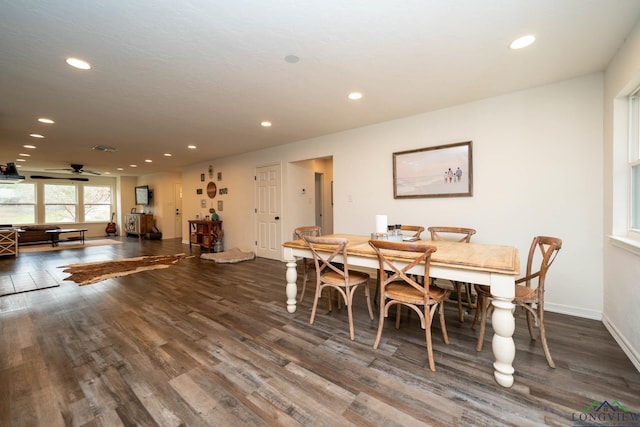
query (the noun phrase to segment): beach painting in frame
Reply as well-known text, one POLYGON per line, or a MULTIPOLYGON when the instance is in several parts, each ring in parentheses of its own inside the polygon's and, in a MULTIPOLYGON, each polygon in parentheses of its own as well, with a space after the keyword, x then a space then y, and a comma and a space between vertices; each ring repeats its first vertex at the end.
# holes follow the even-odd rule
POLYGON ((472 141, 463 142, 393 153, 394 198, 465 197, 471 197, 473 192, 472 149, 472 141))

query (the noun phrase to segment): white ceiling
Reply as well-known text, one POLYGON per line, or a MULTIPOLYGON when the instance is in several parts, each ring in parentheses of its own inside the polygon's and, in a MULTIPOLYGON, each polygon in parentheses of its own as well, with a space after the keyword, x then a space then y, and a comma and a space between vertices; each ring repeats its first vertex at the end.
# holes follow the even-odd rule
POLYGON ((196 163, 372 124, 604 70, 640 15, 640 0, 383 0, 119 0, 97 1, 57 0, 0 1, 0 163, 14 162, 22 152, 31 153, 21 170, 69 167, 70 163, 83 164, 86 169, 128 176, 165 171, 196 163), (535 45, 513 52, 507 46, 514 38, 529 33, 537 35, 535 45), (63 60, 70 55, 88 60, 94 68, 88 71, 73 70, 63 60), (118 147, 114 153, 91 150, 96 144, 118 147), (358 90, 365 95, 360 101, 349 101, 346 94, 358 90), (35 121, 43 115, 55 119, 56 125, 44 125, 35 121), (47 136, 42 141, 28 137, 33 131, 47 136), (294 54, 301 60, 292 64, 283 59, 294 54), (262 119, 274 122, 270 129, 259 126, 262 119), (38 145, 34 151, 22 147, 31 143, 38 145), (187 144, 196 144, 198 150, 187 150, 187 144))

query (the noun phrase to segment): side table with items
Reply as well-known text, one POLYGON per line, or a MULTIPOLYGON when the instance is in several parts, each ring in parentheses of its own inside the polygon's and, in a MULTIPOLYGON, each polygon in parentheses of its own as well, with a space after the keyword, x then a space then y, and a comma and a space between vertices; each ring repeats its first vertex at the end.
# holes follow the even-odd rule
POLYGON ((223 236, 222 221, 218 220, 188 220, 189 224, 190 236, 189 241, 190 249, 193 245, 197 245, 203 248, 207 248, 209 252, 222 252, 222 240, 223 236))
POLYGON ((0 256, 5 255, 18 255, 18 238, 20 230, 16 228, 0 228, 0 256))

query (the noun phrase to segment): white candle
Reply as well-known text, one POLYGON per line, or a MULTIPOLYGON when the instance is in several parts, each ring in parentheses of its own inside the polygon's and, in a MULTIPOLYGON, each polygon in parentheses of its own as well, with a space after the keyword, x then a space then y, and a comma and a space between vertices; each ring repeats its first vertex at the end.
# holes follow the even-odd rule
POLYGON ((387 216, 385 215, 376 215, 376 233, 386 233, 387 231, 387 216))

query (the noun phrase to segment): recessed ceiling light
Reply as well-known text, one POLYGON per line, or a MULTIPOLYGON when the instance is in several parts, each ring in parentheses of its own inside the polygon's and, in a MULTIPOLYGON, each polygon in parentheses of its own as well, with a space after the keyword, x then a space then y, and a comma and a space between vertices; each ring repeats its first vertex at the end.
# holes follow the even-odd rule
POLYGON ((117 167, 119 168, 115 168, 119 171, 123 171, 125 169, 121 167, 117 167))
POLYGON ((348 97, 351 100, 358 100, 362 98, 362 93, 358 92, 353 92, 349 94, 348 97))
POLYGON ((516 50, 516 49, 520 49, 528 46, 532 44, 536 39, 534 35, 525 35, 515 40, 510 44, 510 48, 516 50))
POLYGON ((106 174, 104 175, 109 175, 112 173, 107 171, 102 173, 106 174))
POLYGON ((40 134, 33 133, 28 136, 35 138, 41 138, 39 139, 45 138, 44 136, 40 134))
POLYGON ((29 157, 32 155, 25 153, 19 153, 19 156, 25 157, 29 157))
POLYGON ((55 122, 54 120, 47 118, 37 118, 38 122, 48 124, 54 124, 55 122))
POLYGON ((24 162, 27 160, 20 158, 16 159, 17 162, 24 162))
POLYGON ((136 168, 137 166, 138 165, 132 164, 130 164, 129 167, 136 168))
POLYGON ((150 159, 145 159, 145 162, 147 163, 151 163, 154 162, 150 159))
POLYGON ((190 149, 195 149, 198 148, 194 145, 188 145, 187 148, 190 149))
POLYGON ((288 55, 286 56, 285 56, 284 60, 289 63, 296 63, 300 61, 300 59, 298 56, 294 55, 288 55))
POLYGON ((163 155, 166 157, 170 157, 173 155, 170 153, 164 153, 163 155))
POLYGON ((32 149, 36 149, 37 147, 33 145, 23 145, 24 148, 32 149))
POLYGON ((261 124, 261 126, 266 127, 271 127, 272 125, 273 124, 269 121, 263 121, 259 124, 261 124))
POLYGON ((87 70, 91 69, 91 65, 87 62, 78 58, 70 57, 65 60, 67 64, 75 68, 83 70, 87 70))

